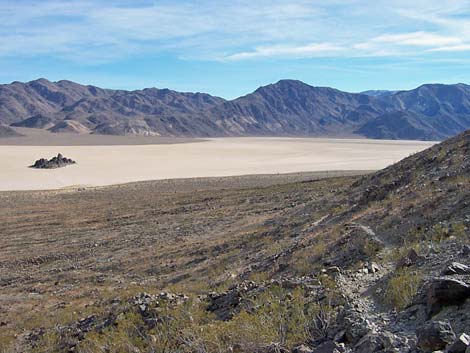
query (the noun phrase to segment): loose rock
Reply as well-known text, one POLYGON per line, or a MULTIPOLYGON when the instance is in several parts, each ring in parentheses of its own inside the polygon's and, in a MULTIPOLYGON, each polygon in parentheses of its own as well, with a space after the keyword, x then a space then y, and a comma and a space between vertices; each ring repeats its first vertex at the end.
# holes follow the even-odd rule
POLYGON ((457 339, 446 351, 446 353, 466 353, 466 350, 470 349, 470 336, 464 333, 457 338, 457 339))
POLYGON ((442 309, 442 307, 450 305, 457 305, 461 303, 466 299, 470 297, 470 286, 463 282, 455 279, 439 278, 433 281, 430 286, 427 293, 427 311, 430 316, 434 315, 442 309))
POLYGON ((450 324, 446 322, 436 321, 431 321, 421 328, 417 330, 417 343, 418 347, 425 352, 433 352, 439 350, 445 349, 446 346, 453 343, 455 341, 456 337, 450 324))
POLYGON ((453 275, 458 274, 463 275, 470 274, 470 267, 467 266, 463 264, 457 262, 453 262, 443 271, 443 275, 453 275))

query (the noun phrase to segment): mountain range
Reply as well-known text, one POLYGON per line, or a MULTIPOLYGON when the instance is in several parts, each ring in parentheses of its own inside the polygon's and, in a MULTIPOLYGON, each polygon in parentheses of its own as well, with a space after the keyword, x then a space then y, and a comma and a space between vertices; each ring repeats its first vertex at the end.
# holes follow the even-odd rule
POLYGON ((232 100, 228 100, 202 93, 184 93, 165 89, 149 88, 132 91, 104 89, 88 85, 82 85, 69 81, 50 82, 44 78, 25 83, 17 82, 0 85, 0 118, 1 136, 16 135, 15 127, 22 127, 46 129, 52 132, 84 133, 120 135, 146 135, 200 137, 233 136, 318 136, 341 137, 357 136, 381 139, 401 139, 440 140, 470 128, 470 86, 463 84, 448 85, 440 84, 426 84, 409 91, 368 91, 361 93, 350 93, 326 87, 314 87, 297 80, 282 80, 276 83, 261 87, 252 93, 232 100))

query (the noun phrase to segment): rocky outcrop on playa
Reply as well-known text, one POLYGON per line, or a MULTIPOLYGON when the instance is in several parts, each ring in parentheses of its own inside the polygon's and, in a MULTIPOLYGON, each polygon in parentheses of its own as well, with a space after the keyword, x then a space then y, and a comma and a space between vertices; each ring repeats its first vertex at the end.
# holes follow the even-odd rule
POLYGON ((65 157, 63 155, 59 153, 58 155, 50 159, 43 158, 36 160, 34 164, 30 166, 31 168, 40 169, 52 169, 64 167, 68 165, 75 164, 77 163, 73 160, 65 157))

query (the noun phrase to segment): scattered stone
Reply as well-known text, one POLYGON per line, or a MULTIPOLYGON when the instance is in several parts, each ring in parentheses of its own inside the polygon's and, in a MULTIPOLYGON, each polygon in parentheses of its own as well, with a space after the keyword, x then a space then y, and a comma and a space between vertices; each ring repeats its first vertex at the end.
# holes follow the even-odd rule
POLYGON ((467 350, 470 349, 470 336, 464 333, 462 333, 452 345, 447 348, 446 353, 466 353, 467 350))
POLYGON ((380 268, 376 263, 372 262, 370 263, 369 263, 367 267, 368 273, 375 273, 380 271, 380 268))
POLYGON ((371 332, 365 336, 356 344, 354 348, 354 352, 359 353, 372 353, 376 352, 389 351, 389 349, 393 347, 394 338, 392 334, 388 333, 381 333, 371 332))
POLYGON ((367 267, 366 267, 359 269, 358 272, 359 275, 366 274, 370 273, 369 272, 367 267))
POLYGON ((343 346, 332 341, 328 341, 323 343, 313 350, 312 353, 340 353, 345 352, 344 346, 343 346))
POLYGON ((186 295, 164 292, 158 293, 160 294, 155 294, 141 293, 135 296, 131 299, 131 303, 139 308, 142 314, 147 311, 149 307, 156 307, 160 306, 160 304, 164 302, 173 305, 180 305, 189 299, 186 295))
POLYGON ((36 160, 34 164, 30 166, 31 168, 40 169, 52 169, 64 167, 68 165, 75 164, 77 163, 71 159, 64 157, 63 156, 63 155, 59 153, 58 155, 54 157, 49 160, 42 158, 38 160, 36 160))
POLYGON ((445 306, 462 304, 461 303, 466 299, 470 297, 470 286, 460 280, 443 278, 436 278, 431 284, 427 292, 427 313, 431 316, 437 313, 445 306))
POLYGON ((79 320, 77 326, 78 329, 83 332, 89 332, 97 323, 97 318, 95 315, 91 315, 87 317, 79 320))
POLYGON ((447 345, 452 344, 456 339, 456 337, 451 326, 448 322, 432 321, 417 330, 417 344, 420 349, 425 352, 432 352, 440 350, 445 349, 447 345))
POLYGON ((341 274, 341 269, 337 266, 332 266, 325 269, 322 269, 322 273, 330 275, 336 275, 341 274))
POLYGON ((207 310, 215 314, 219 320, 225 321, 229 320, 242 309, 249 309, 250 301, 243 302, 243 297, 247 292, 264 290, 264 287, 250 281, 247 281, 232 287, 227 291, 219 293, 211 292, 208 296, 209 304, 207 310))
POLYGON ((461 275, 465 275, 470 274, 470 267, 467 266, 463 264, 457 262, 453 262, 443 271, 443 275, 454 275, 456 274, 461 275))
POLYGON ((369 333, 374 329, 371 324, 358 309, 353 308, 348 304, 340 313, 338 317, 337 321, 341 323, 341 328, 340 332, 344 330, 344 334, 340 339, 338 336, 338 340, 344 341, 346 343, 354 345, 358 343, 360 339, 369 333))
POLYGON ((292 349, 292 353, 312 353, 313 351, 313 350, 305 345, 302 345, 295 347, 292 349))

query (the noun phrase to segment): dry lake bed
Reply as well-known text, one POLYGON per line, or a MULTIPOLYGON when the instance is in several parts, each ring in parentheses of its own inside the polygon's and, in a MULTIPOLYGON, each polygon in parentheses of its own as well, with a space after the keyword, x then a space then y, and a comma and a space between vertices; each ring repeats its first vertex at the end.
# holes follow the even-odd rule
POLYGON ((434 142, 353 139, 303 138, 218 138, 202 140, 186 140, 182 143, 174 143, 131 145, 89 145, 31 146, 8 144, 0 145, 0 190, 37 190, 81 186, 99 186, 147 180, 182 178, 287 173, 310 171, 333 171, 376 170, 387 166, 405 157, 431 146, 434 142), (58 169, 42 170, 28 168, 36 159, 52 157, 58 153, 75 160, 77 164, 58 169))

